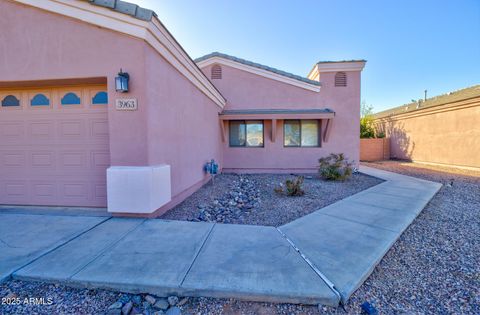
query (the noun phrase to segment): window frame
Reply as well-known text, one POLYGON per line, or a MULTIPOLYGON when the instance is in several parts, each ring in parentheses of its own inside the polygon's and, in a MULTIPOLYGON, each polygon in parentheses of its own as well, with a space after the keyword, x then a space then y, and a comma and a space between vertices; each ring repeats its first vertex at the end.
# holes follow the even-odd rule
POLYGON ((228 123, 228 137, 229 147, 234 148, 264 148, 265 146, 265 121, 263 120, 245 120, 239 119, 237 120, 229 120, 228 123), (260 146, 256 146, 248 145, 247 128, 247 123, 250 122, 261 122, 262 128, 262 145, 260 146), (231 122, 243 122, 244 127, 245 139, 245 144, 243 145, 232 145, 231 142, 231 122))
POLYGON ((0 108, 7 109, 7 108, 10 109, 21 108, 22 106, 22 100, 21 95, 17 95, 16 93, 6 93, 6 94, 1 96, 0 103, 0 108), (5 103, 4 103, 7 98, 12 99, 10 98, 14 98, 16 103, 15 105, 5 105, 5 103))
POLYGON ((285 119, 283 122, 283 147, 286 148, 321 148, 322 144, 321 137, 321 119, 285 119), (302 145, 302 125, 303 121, 307 121, 309 120, 313 120, 317 121, 317 144, 315 145, 302 145), (286 145, 285 142, 285 135, 286 137, 285 129, 287 122, 299 122, 300 128, 300 138, 299 145, 286 145))

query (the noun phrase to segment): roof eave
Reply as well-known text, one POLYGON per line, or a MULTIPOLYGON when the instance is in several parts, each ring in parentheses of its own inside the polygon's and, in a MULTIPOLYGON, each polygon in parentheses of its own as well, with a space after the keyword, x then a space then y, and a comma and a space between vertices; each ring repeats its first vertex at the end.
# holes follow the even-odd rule
POLYGON ((317 63, 314 68, 316 67, 317 68, 319 73, 326 72, 350 71, 361 71, 365 68, 366 61, 362 60, 362 61, 328 62, 317 63))
POLYGON ((366 64, 366 60, 351 60, 349 61, 325 61, 316 63, 312 68, 308 74, 307 77, 312 80, 319 80, 320 74, 328 72, 351 71, 362 71, 366 64))
POLYGON ((335 117, 335 112, 329 109, 295 110, 285 110, 274 109, 270 110, 225 110, 221 113, 219 115, 220 120, 257 119, 265 120, 266 119, 331 119, 335 117))
MULTIPOLYGON (((321 86, 320 82, 307 82, 313 80, 300 80, 294 77, 295 75, 288 76, 278 73, 283 71, 274 69, 279 72, 274 72, 269 70, 251 65, 232 59, 233 58, 240 60, 243 60, 235 57, 230 58, 225 57, 226 55, 218 53, 214 53, 195 59, 195 60, 200 68, 203 68, 213 64, 221 64, 258 75, 271 79, 316 92, 320 91, 321 86)), ((250 62, 254 65, 256 63, 250 62)), ((262 66, 268 68, 270 67, 262 66)))
POLYGON ((135 17, 131 14, 122 13, 111 9, 105 6, 93 5, 88 1, 54 0, 13 0, 13 1, 72 18, 107 29, 144 40, 168 62, 197 87, 201 91, 222 109, 226 104, 226 100, 219 91, 202 72, 181 46, 158 19, 154 14, 150 21, 145 20, 135 17))

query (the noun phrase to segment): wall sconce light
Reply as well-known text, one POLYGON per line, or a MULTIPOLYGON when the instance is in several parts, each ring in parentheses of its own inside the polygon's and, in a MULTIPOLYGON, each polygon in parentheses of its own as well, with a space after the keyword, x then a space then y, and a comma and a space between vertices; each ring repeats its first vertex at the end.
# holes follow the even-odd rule
POLYGON ((119 92, 124 93, 128 92, 129 88, 129 74, 125 72, 126 73, 124 73, 121 68, 120 71, 115 79, 116 91, 119 92))

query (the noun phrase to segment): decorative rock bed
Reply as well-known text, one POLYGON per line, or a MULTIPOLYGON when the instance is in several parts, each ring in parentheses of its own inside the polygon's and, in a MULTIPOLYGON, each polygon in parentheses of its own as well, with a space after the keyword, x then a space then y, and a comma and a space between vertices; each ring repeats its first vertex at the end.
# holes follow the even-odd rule
MULTIPOLYGON (((224 314, 303 314, 307 315, 320 314, 362 314, 361 306, 366 300, 374 305, 380 314, 480 314, 479 267, 480 256, 478 227, 480 223, 480 174, 469 171, 454 173, 445 171, 438 167, 429 168, 413 163, 384 162, 368 165, 379 168, 425 179, 440 182, 445 184, 420 215, 404 233, 366 281, 354 294, 345 306, 346 311, 330 307, 252 302, 231 299, 197 298, 179 299, 177 306, 185 314, 217 315, 224 314)), ((0 314, 103 314, 109 312, 108 307, 121 300, 123 309, 129 300, 140 302, 136 306, 137 311, 147 314, 142 307, 146 296, 117 293, 113 291, 80 289, 59 285, 13 280, 0 284, 0 297, 38 298, 51 299, 54 304, 48 305, 21 304, 17 305, 0 305, 0 314)), ((200 201, 207 202, 224 194, 226 185, 237 177, 228 175, 218 177, 212 189, 209 184, 166 215, 171 216, 182 207, 196 210, 191 213, 199 215, 196 202, 200 201)), ((164 314, 163 310, 155 307, 161 301, 165 302, 165 297, 157 298, 150 314, 164 314)), ((323 183, 326 195, 339 186, 332 182, 333 187, 329 187, 330 183, 323 183)), ((349 184, 340 186, 348 190, 349 184)), ((306 178, 305 185, 311 180, 306 178)))
POLYGON ((180 300, 175 296, 170 296, 167 298, 153 296, 148 294, 143 296, 141 295, 132 295, 124 294, 119 300, 111 305, 108 309, 107 314, 112 315, 148 314, 157 315, 181 315, 182 311, 179 307, 188 302, 188 298, 184 298, 180 300))
POLYGON ((129 315, 133 314, 170 315, 181 315, 182 313, 180 307, 188 302, 188 298, 184 298, 180 300, 175 296, 170 296, 167 298, 150 295, 135 295, 123 294, 116 302, 110 305, 107 311, 107 315, 129 315))
POLYGON ((296 175, 270 174, 255 174, 247 175, 225 174, 217 175, 214 181, 207 184, 179 205, 160 217, 164 219, 211 222, 238 224, 277 226, 285 224, 344 198, 359 192, 382 182, 382 180, 362 174, 357 173, 345 181, 326 181, 321 179, 315 174, 306 174, 303 186, 306 195, 295 197, 276 194, 273 190, 288 179, 294 179, 296 175))

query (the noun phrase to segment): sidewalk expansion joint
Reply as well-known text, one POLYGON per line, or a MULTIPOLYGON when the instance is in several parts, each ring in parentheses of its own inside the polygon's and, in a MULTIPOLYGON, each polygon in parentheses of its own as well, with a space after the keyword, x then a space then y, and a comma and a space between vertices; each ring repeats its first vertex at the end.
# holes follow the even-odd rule
POLYGON ((216 225, 216 223, 213 223, 211 228, 208 233, 204 241, 200 247, 193 260, 188 269, 185 273, 181 282, 180 283, 179 287, 182 287, 185 280, 189 273, 191 269, 195 263, 203 248, 210 238, 214 228, 216 225))
POLYGON ((100 225, 111 219, 113 217, 109 217, 104 220, 103 220, 78 234, 77 234, 51 249, 45 252, 39 256, 11 272, 10 277, 19 270, 24 268, 35 262, 41 258, 60 248, 81 236, 85 234, 94 229, 100 225))
POLYGON ((300 256, 311 268, 324 282, 332 291, 338 298, 340 304, 344 300, 341 294, 336 288, 333 282, 328 279, 315 265, 303 252, 294 244, 292 240, 290 240, 286 234, 281 231, 278 227, 275 227, 276 229, 280 234, 292 247, 300 256))
POLYGON ((122 240, 128 235, 140 227, 147 219, 143 219, 139 224, 125 232, 118 240, 108 245, 104 248, 87 263, 81 267, 79 268, 70 276, 67 278, 70 280, 79 273, 96 260, 106 252, 110 249, 112 248, 122 240))

